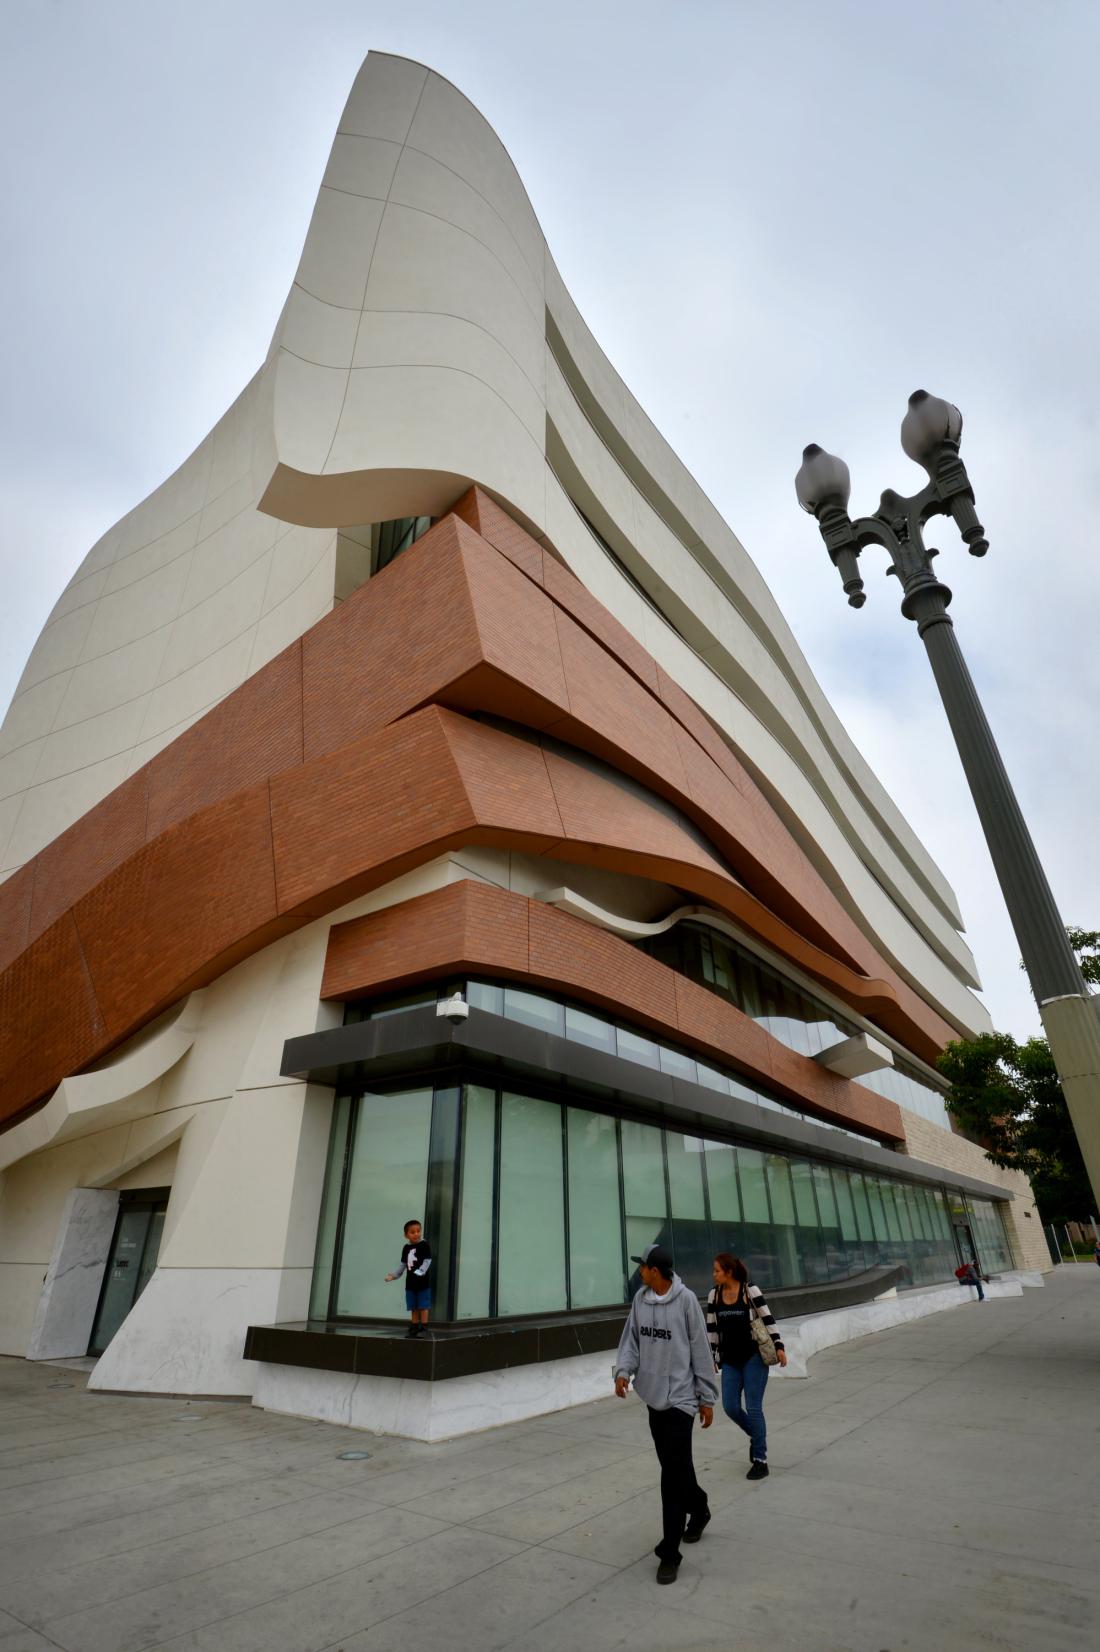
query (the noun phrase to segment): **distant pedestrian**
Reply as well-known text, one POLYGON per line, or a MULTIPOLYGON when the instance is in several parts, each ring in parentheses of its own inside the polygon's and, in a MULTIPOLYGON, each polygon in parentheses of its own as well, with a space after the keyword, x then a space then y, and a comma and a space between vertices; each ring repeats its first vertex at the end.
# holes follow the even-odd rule
POLYGON ((1094 1257, 1099 1267, 1100 1265, 1100 1238, 1097 1238, 1094 1242, 1094 1257))
POLYGON ((984 1302, 985 1294, 982 1285, 982 1276, 976 1263, 972 1261, 966 1261, 960 1268, 956 1269, 956 1277, 962 1286, 972 1285, 976 1288, 979 1302, 984 1302))
POLYGON ((712 1425, 717 1386, 702 1310, 696 1296, 674 1272, 672 1256, 664 1247, 654 1244, 637 1261, 643 1288, 635 1295, 618 1347, 615 1370, 615 1396, 625 1399, 631 1377, 637 1394, 648 1406, 649 1427, 661 1468, 663 1536, 654 1551, 660 1562, 656 1577, 660 1585, 675 1582, 681 1560, 680 1542, 697 1543, 711 1517, 705 1492, 697 1483, 692 1456, 692 1432, 697 1412, 704 1430, 712 1425))
POLYGON ((406 1306, 411 1316, 411 1323, 407 1336, 414 1337, 422 1335, 427 1326, 432 1297, 431 1285, 428 1278, 432 1257, 430 1245, 422 1236, 422 1223, 416 1219, 411 1219, 403 1225, 405 1239, 398 1270, 384 1275, 387 1282, 404 1277, 406 1306))
POLYGON ((751 1330, 751 1317, 757 1316, 772 1339, 780 1366, 787 1366, 787 1355, 775 1321, 760 1289, 750 1283, 744 1262, 729 1253, 721 1253, 713 1259, 714 1286, 707 1298, 706 1322, 716 1368, 720 1371, 722 1403, 727 1416, 750 1437, 750 1467, 746 1478, 757 1481, 768 1476, 766 1425, 762 1408, 769 1372, 751 1330))

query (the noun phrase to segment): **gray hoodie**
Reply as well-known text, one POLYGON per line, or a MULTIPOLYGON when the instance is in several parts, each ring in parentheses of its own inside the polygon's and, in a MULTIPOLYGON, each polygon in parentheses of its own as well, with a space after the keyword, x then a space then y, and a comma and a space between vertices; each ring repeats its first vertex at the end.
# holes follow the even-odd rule
POLYGON ((668 1291, 661 1296, 646 1288, 636 1294, 618 1346, 615 1376, 633 1376, 635 1393, 654 1410, 678 1409, 694 1415, 700 1404, 715 1405, 718 1392, 713 1357, 708 1339, 703 1311, 695 1295, 675 1273, 668 1291))

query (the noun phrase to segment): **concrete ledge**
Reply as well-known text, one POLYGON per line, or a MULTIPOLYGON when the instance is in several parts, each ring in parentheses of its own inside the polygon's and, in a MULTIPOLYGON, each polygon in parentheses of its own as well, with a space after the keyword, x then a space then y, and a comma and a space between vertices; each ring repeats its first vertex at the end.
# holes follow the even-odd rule
MULTIPOLYGON (((807 1363, 812 1356, 830 1347, 936 1313, 979 1303, 973 1287, 951 1283, 890 1295, 873 1302, 785 1321, 782 1326, 783 1339, 788 1353, 788 1365, 784 1374, 789 1380, 808 1377, 807 1363)), ((1022 1296, 1024 1284, 1042 1284, 1042 1276, 1037 1274, 1010 1274, 984 1284, 985 1296, 992 1298, 1022 1296)))
POLYGON ((435 1442, 577 1406, 612 1394, 613 1353, 606 1352, 460 1377, 438 1383, 374 1375, 357 1375, 266 1363, 258 1364, 252 1404, 267 1410, 344 1425, 380 1435, 394 1435, 435 1442))

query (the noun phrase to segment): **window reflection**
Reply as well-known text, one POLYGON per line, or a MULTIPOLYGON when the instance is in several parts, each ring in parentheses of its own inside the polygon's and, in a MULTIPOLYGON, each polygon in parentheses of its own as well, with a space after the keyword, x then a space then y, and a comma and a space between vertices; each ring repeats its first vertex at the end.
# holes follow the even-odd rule
MULTIPOLYGON (((463 1320, 560 1312, 621 1304, 639 1284, 633 1257, 654 1241, 670 1247, 685 1283, 702 1294, 709 1287, 711 1258, 722 1249, 739 1254, 764 1288, 840 1280, 881 1263, 901 1266, 906 1285, 949 1280, 956 1264, 951 1217, 942 1191, 790 1153, 713 1140, 544 1095, 528 1095, 484 1083, 343 1095, 336 1100, 320 1221, 311 1311, 315 1318, 401 1319, 400 1290, 380 1278, 396 1264, 404 1221, 420 1216, 436 1256, 434 1319, 463 1320)), ((993 1202, 952 1196, 988 1271, 1012 1267, 1011 1250, 1000 1211, 993 1202)))

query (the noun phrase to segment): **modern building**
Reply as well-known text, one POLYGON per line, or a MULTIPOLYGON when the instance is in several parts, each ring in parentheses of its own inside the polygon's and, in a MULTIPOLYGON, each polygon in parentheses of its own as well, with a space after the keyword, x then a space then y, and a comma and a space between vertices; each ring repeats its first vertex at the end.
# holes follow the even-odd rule
POLYGON ((934 1062, 946 1039, 989 1027, 955 895, 826 702, 755 564, 633 399, 574 308, 510 158, 481 115, 445 80, 415 62, 372 54, 356 80, 337 132, 297 274, 262 368, 191 458, 89 550, 35 645, 0 736, 0 1353, 42 1359, 99 1353, 93 1388, 254 1396, 257 1403, 431 1437, 601 1393, 640 1246, 660 1237, 699 1286, 715 1249, 736 1249, 788 1310, 943 1284, 972 1244, 990 1272, 1048 1266, 1029 1188, 952 1130, 934 1062), (423 1217, 434 1246, 435 1337, 406 1344, 400 1286, 387 1285, 408 1217, 423 1217))

